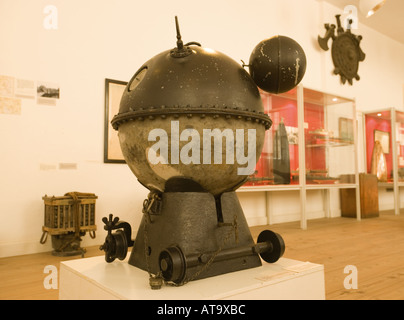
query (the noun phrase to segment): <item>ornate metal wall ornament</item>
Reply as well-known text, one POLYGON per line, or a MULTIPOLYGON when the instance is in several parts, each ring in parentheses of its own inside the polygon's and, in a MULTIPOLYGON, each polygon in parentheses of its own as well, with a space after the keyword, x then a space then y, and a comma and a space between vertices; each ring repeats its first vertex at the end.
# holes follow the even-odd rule
POLYGON ((347 80, 351 86, 354 78, 359 81, 358 69, 360 61, 364 61, 366 54, 360 49, 360 42, 363 36, 351 34, 351 28, 352 20, 349 20, 348 29, 344 31, 340 21, 340 15, 336 15, 337 25, 337 31, 335 35, 336 26, 333 24, 325 24, 326 33, 324 37, 318 36, 318 42, 321 48, 326 51, 329 49, 328 44, 330 37, 333 41, 331 48, 332 59, 335 67, 334 74, 339 74, 341 78, 341 81, 344 85, 347 80))

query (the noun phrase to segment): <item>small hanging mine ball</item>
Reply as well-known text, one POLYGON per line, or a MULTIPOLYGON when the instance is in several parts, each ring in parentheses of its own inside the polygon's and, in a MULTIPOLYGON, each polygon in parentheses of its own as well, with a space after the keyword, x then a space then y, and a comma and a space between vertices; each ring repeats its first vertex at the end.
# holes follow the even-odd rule
POLYGON ((256 46, 251 54, 249 62, 249 68, 250 74, 257 86, 263 90, 272 93, 281 93, 289 91, 297 85, 302 79, 305 73, 306 67, 306 57, 302 48, 297 42, 290 38, 285 36, 276 36, 262 41, 256 46))

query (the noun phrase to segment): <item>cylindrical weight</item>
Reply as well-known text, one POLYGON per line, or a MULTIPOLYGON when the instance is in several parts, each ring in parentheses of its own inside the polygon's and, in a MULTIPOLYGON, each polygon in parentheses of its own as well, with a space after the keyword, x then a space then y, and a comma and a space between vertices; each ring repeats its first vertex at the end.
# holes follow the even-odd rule
POLYGON ((181 283, 185 277, 186 265, 185 258, 180 248, 176 247, 169 247, 161 252, 159 256, 159 261, 160 269, 162 273, 164 279, 168 281, 172 281, 176 283, 181 283))
POLYGON ((273 263, 277 261, 284 253, 285 249, 285 244, 282 237, 278 234, 269 230, 263 230, 259 235, 257 239, 258 244, 259 243, 270 243, 272 248, 272 250, 267 250, 260 252, 260 255, 263 260, 269 263, 273 263))

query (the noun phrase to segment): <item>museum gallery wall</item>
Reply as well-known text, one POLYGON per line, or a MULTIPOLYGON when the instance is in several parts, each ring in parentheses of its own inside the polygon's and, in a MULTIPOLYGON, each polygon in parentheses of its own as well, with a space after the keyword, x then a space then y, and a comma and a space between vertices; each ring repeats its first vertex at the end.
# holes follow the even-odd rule
MULTIPOLYGON (((51 21, 42 1, 18 1, 6 0, 1 3, 0 18, 0 40, 3 48, 0 57, 0 149, 1 195, 0 208, 1 216, 6 222, 0 226, 0 256, 10 256, 52 250, 50 241, 43 245, 39 243, 44 217, 43 196, 60 196, 72 191, 95 193, 98 197, 96 221, 99 230, 103 229, 101 218, 111 213, 130 223, 135 229, 140 222, 143 201, 147 196, 147 189, 141 186, 125 164, 104 162, 105 79, 127 82, 143 62, 156 54, 173 46, 173 16, 180 16, 183 39, 200 41, 203 46, 221 51, 237 61, 247 61, 253 47, 260 41, 277 34, 290 36, 302 46, 307 56, 307 69, 302 84, 307 88, 355 99, 357 111, 369 111, 384 108, 403 110, 404 45, 368 28, 359 23, 358 33, 364 37, 360 45, 367 57, 359 66, 361 78, 350 86, 341 84, 340 79, 332 74, 333 66, 330 55, 318 47, 316 35, 323 33, 324 23, 335 20, 335 14, 342 10, 321 1, 311 0, 234 1, 230 4, 210 0, 196 3, 182 0, 174 2, 161 1, 149 2, 120 1, 119 5, 109 1, 89 2, 52 0, 57 16, 51 21), (44 97, 45 92, 53 97, 44 97)), ((249 225, 266 223, 264 192, 244 192, 238 194, 249 225)), ((298 198, 298 193, 286 192, 273 199, 272 208, 277 222, 299 220, 299 201, 289 201, 298 198)), ((308 218, 322 216, 323 208, 318 191, 308 193, 307 204, 308 218)), ((104 237, 83 237, 83 246, 102 244, 104 237)), ((332 195, 332 215, 339 216, 339 203, 337 195, 332 195)), ((359 171, 364 171, 365 165, 363 145, 359 145, 359 171)), ((295 127, 294 120, 288 125, 295 127)), ((387 208, 390 200, 386 198, 387 208)))

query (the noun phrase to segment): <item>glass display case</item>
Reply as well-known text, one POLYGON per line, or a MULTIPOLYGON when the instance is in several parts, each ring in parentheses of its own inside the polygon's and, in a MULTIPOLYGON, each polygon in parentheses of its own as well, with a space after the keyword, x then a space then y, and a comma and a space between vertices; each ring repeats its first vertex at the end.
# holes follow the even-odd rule
POLYGON ((357 168, 354 120, 356 114, 354 101, 340 97, 305 88, 299 87, 284 94, 276 94, 261 93, 265 111, 273 121, 273 125, 266 132, 264 147, 254 173, 243 186, 260 186, 299 185, 303 183, 314 186, 328 184, 356 184, 356 175, 357 168), (303 109, 303 123, 299 125, 298 104, 301 104, 303 109), (302 143, 304 147, 299 149, 299 132, 303 133, 302 143), (303 91, 303 101, 299 101, 297 94, 299 90, 303 91), (304 180, 300 179, 300 168, 303 168, 304 180), (299 159, 300 155, 304 159, 299 159))
MULTIPOLYGON (((265 111, 273 121, 271 128, 266 131, 265 144, 260 158, 257 164, 255 172, 242 187, 240 191, 267 191, 298 190, 300 194, 301 214, 301 224, 304 229, 306 225, 306 190, 324 190, 323 197, 324 202, 330 204, 330 189, 347 188, 357 188, 357 196, 359 198, 357 150, 356 113, 354 100, 309 89, 300 85, 290 91, 282 94, 272 94, 261 92, 265 111)), ((357 205, 358 220, 360 209, 357 205)), ((329 210, 324 205, 325 211, 329 210)))
POLYGON ((394 204, 394 208, 395 214, 399 214, 400 210, 400 187, 404 187, 404 112, 398 111, 394 109, 384 109, 363 114, 365 126, 364 125, 366 143, 365 144, 366 164, 367 172, 377 175, 379 188, 385 188, 389 190, 393 190, 394 204))
POLYGON ((404 112, 396 111, 396 134, 395 138, 397 147, 397 153, 396 157, 397 161, 397 179, 398 177, 399 186, 404 186, 404 112))
POLYGON ((264 146, 260 157, 256 166, 255 173, 249 177, 248 181, 243 186, 258 186, 291 185, 299 185, 299 172, 298 123, 297 90, 294 89, 286 93, 277 95, 267 93, 262 91, 261 94, 264 106, 264 112, 269 115, 273 123, 270 129, 266 131, 264 146))
POLYGON ((354 101, 352 100, 304 88, 303 92, 304 100, 304 121, 305 143, 305 156, 306 184, 310 185, 329 184, 355 184, 357 168, 354 126, 354 120, 356 116, 354 101))

